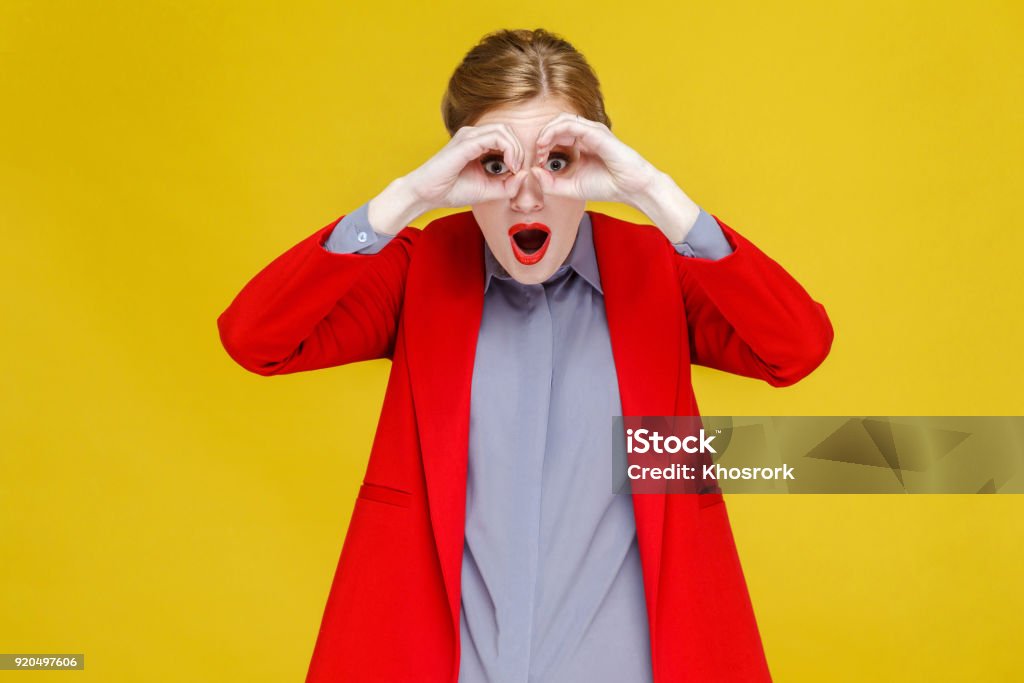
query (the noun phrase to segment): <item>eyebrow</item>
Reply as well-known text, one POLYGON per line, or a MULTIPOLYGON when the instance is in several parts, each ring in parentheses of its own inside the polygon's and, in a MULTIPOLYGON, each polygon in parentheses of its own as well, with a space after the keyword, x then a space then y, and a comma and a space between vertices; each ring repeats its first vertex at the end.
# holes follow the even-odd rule
MULTIPOLYGON (((499 149, 495 149, 491 148, 484 152, 479 158, 482 160, 492 158, 503 158, 503 152, 499 149)), ((556 144, 558 145, 553 146, 551 150, 553 152, 558 151, 571 152, 573 148, 571 145, 556 144)))

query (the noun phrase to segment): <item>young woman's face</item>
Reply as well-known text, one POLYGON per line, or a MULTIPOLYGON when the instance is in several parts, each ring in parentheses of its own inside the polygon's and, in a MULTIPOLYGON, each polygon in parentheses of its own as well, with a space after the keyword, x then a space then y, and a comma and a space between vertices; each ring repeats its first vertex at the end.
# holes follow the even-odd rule
MULTIPOLYGON (((526 162, 520 172, 526 176, 516 194, 509 198, 478 203, 470 207, 490 249, 498 261, 515 280, 525 284, 538 284, 548 279, 565 260, 573 246, 585 208, 586 200, 544 195, 535 173, 531 170, 536 160, 536 138, 545 124, 562 112, 579 113, 563 100, 537 98, 528 102, 489 110, 473 124, 507 123, 524 149, 526 162), (541 224, 530 228, 529 224, 541 224)), ((552 174, 572 174, 576 159, 575 150, 556 145, 541 165, 552 174)), ((495 175, 513 172, 504 165, 499 149, 482 156, 478 163, 483 163, 485 172, 495 175)))

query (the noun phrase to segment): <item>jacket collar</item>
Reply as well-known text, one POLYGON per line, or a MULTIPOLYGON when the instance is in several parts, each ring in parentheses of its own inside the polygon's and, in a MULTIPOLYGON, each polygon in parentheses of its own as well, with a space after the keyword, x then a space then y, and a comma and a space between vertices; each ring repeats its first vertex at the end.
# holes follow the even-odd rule
MULTIPOLYGON (((599 293, 603 294, 593 240, 591 216, 585 210, 580 221, 575 241, 565 261, 549 278, 547 282, 557 279, 568 269, 572 269, 594 288, 599 293)), ((511 275, 505 270, 484 240, 484 293, 488 290, 492 278, 498 278, 504 280, 512 280, 511 275)))

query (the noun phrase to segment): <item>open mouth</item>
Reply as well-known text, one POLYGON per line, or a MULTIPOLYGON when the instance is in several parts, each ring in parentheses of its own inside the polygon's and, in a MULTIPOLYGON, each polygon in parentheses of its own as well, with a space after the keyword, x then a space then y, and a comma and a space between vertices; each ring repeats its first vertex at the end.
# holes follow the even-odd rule
POLYGON ((542 259, 550 242, 550 228, 542 223, 521 223, 512 226, 508 232, 513 252, 517 260, 525 265, 533 265, 542 259))

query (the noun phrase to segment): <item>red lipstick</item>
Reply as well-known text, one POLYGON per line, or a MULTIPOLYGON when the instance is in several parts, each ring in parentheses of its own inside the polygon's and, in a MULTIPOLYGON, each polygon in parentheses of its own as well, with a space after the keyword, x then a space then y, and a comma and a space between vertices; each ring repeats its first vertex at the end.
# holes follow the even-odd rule
POLYGON ((543 257, 550 242, 550 228, 544 224, 536 223, 521 223, 511 226, 508 231, 512 250, 517 260, 525 265, 531 265, 540 261, 543 257))

